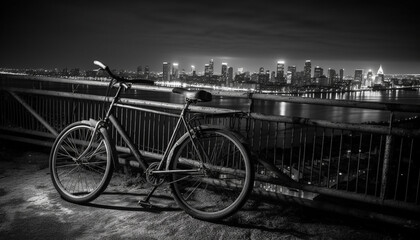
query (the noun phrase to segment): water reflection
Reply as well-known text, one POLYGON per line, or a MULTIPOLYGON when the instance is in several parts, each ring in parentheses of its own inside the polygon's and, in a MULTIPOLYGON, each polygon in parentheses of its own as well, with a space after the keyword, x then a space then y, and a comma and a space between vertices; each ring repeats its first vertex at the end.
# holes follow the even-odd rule
MULTIPOLYGON (((360 123, 361 122, 373 122, 388 121, 390 113, 387 111, 382 111, 369 109, 349 108, 330 106, 324 106, 305 104, 301 104, 281 102, 261 101, 255 101, 255 111, 265 114, 288 116, 292 116, 338 122, 360 123)), ((366 101, 377 102, 391 102, 413 104, 420 104, 420 91, 410 91, 398 90, 396 91, 369 91, 357 92, 335 93, 310 93, 301 95, 301 96, 311 98, 333 99, 340 100, 366 101)), ((416 114, 404 113, 397 113, 396 118, 411 116, 416 114)))

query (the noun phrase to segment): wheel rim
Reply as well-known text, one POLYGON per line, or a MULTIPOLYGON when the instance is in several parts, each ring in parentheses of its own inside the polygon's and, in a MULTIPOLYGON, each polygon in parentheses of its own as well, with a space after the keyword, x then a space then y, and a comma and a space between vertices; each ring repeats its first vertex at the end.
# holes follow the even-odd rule
POLYGON ((84 156, 79 157, 88 147, 93 132, 93 128, 89 126, 81 126, 73 127, 64 133, 57 143, 54 150, 52 167, 54 180, 60 192, 71 199, 78 199, 89 198, 99 192, 105 181, 110 169, 110 149, 100 134, 96 134, 94 140, 84 156))
MULTIPOLYGON (((199 151, 205 156, 204 165, 205 170, 203 175, 187 177, 185 175, 173 174, 173 181, 175 181, 172 185, 177 201, 184 207, 187 212, 202 218, 222 218, 232 213, 242 205, 243 201, 249 190, 250 178, 245 178, 250 171, 244 156, 246 156, 245 150, 236 143, 228 136, 220 132, 214 131, 203 132, 200 138, 199 151)), ((172 167, 175 169, 188 169, 195 168, 200 165, 196 159, 198 158, 190 141, 188 140, 181 145, 172 167)))

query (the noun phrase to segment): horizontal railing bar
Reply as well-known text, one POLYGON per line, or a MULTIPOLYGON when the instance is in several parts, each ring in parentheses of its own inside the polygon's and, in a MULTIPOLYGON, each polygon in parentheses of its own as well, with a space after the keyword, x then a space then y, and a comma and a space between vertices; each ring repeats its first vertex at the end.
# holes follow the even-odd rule
POLYGON ((148 108, 143 108, 137 107, 130 105, 120 104, 116 104, 114 105, 118 107, 125 108, 135 110, 137 110, 147 112, 158 114, 166 116, 175 117, 179 117, 179 114, 175 114, 169 113, 164 112, 150 109, 148 108))
MULTIPOLYGON (((322 120, 314 120, 307 118, 295 117, 281 116, 271 115, 267 115, 259 113, 251 113, 250 115, 253 119, 260 120, 289 123, 306 125, 313 126, 329 128, 338 129, 358 131, 371 133, 382 134, 389 134, 390 129, 386 126, 374 125, 370 125, 354 123, 343 123, 333 122, 322 120)), ((406 129, 394 127, 391 130, 391 134, 401 136, 420 136, 420 130, 406 129)))
MULTIPOLYGON (((381 110, 386 111, 405 112, 420 113, 420 105, 416 104, 383 103, 381 102, 356 101, 346 100, 337 100, 321 99, 291 96, 287 96, 268 94, 255 93, 214 90, 206 90, 214 95, 219 96, 245 98, 257 100, 261 100, 305 104, 318 105, 333 106, 351 108, 359 108, 381 110)), ((1 76, 8 78, 29 80, 73 84, 81 84, 106 87, 110 83, 107 81, 99 81, 75 79, 67 79, 50 77, 34 76, 24 76, 2 75, 1 76)), ((132 89, 149 91, 166 92, 172 92, 172 88, 168 87, 133 84, 132 89)))
MULTIPOLYGON (((388 134, 390 129, 387 126, 371 125, 352 123, 340 123, 321 120, 314 120, 307 118, 270 115, 266 115, 259 113, 250 113, 250 117, 259 120, 264 120, 269 121, 302 124, 321 127, 358 131, 381 134, 388 134)), ((5 90, 16 92, 62 97, 99 101, 110 101, 110 98, 106 98, 103 96, 76 93, 52 91, 47 90, 16 88, 5 88, 5 90)), ((142 106, 178 110, 182 110, 183 106, 182 104, 178 104, 144 100, 137 99, 121 98, 120 103, 142 106)), ((221 114, 225 113, 229 114, 240 113, 236 110, 209 107, 197 106, 191 106, 190 108, 192 112, 211 114, 221 114)), ((391 134, 401 136, 420 136, 420 130, 409 130, 395 127, 391 129, 391 134)))
MULTIPOLYGON (((103 87, 108 87, 110 80, 105 81, 97 80, 93 80, 73 79, 69 79, 52 77, 34 76, 30 76, 18 75, 20 76, 7 75, 7 78, 17 79, 28 80, 36 81, 51 82, 57 83, 72 84, 78 84, 103 87)), ((156 86, 133 84, 132 89, 149 91, 168 92, 172 92, 172 88, 156 86)), ((6 76, 1 74, 0 74, 0 76, 6 76)))
MULTIPOLYGON (((34 89, 14 88, 4 88, 4 90, 15 92, 34 94, 61 97, 89 100, 96 101, 105 101, 110 102, 112 98, 103 96, 84 94, 80 93, 62 92, 55 91, 34 89)), ((182 110, 183 106, 182 104, 178 104, 161 102, 145 100, 124 98, 120 98, 120 103, 130 104, 134 105, 152 107, 169 109, 176 110, 182 110)), ((193 112, 212 114, 232 113, 238 113, 239 111, 235 110, 219 108, 212 107, 198 106, 190 106, 190 111, 193 112)))

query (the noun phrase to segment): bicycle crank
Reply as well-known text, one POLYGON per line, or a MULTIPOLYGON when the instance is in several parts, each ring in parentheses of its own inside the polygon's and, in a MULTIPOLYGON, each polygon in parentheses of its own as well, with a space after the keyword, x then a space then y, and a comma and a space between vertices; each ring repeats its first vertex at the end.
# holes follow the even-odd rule
POLYGON ((152 163, 151 163, 146 171, 146 181, 154 186, 158 186, 162 184, 163 183, 165 179, 163 174, 154 174, 153 171, 157 171, 159 166, 159 162, 154 162, 152 163))

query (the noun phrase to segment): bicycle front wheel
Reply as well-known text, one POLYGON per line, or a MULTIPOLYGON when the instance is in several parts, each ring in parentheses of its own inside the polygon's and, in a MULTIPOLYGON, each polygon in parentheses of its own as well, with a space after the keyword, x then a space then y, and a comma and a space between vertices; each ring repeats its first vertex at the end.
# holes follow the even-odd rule
POLYGON ((234 134, 226 130, 218 129, 206 129, 196 132, 193 142, 187 134, 182 137, 175 146, 169 167, 172 170, 178 170, 179 173, 172 173, 171 188, 174 198, 177 202, 187 213, 196 218, 209 221, 222 219, 231 215, 244 205, 252 188, 254 173, 247 150, 234 134))
POLYGON ((49 161, 52 181, 56 189, 62 197, 68 201, 78 203, 83 203, 91 201, 98 197, 107 186, 112 176, 113 168, 111 146, 105 128, 94 134, 94 127, 82 122, 77 122, 70 125, 61 132, 57 138, 52 148, 49 161))

